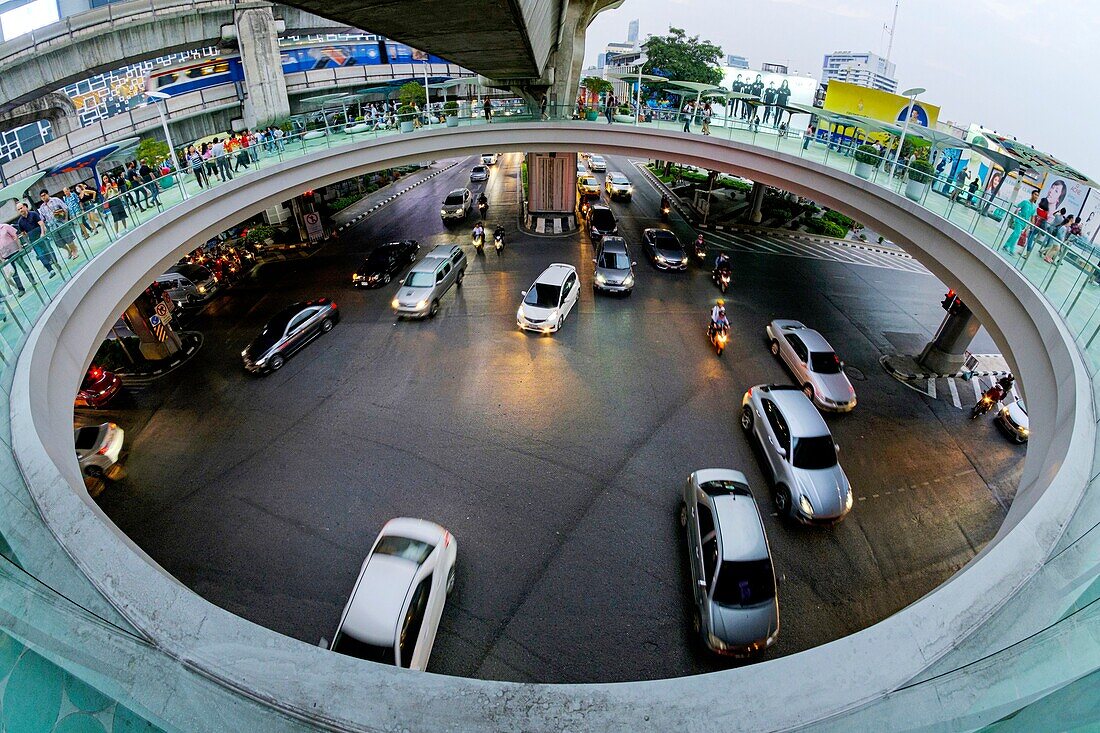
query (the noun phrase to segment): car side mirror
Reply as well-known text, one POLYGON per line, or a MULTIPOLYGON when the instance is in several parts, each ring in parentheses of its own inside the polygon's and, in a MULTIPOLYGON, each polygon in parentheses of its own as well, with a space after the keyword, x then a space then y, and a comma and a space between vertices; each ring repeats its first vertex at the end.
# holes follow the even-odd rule
POLYGON ((840 444, 834 443, 834 448, 837 453, 839 453, 841 449, 839 445, 840 444))
POLYGON ((788 453, 785 447, 777 446, 777 451, 778 455, 784 458, 786 458, 788 453))
POLYGON ((631 266, 637 266, 637 262, 636 261, 632 261, 631 264, 631 266))
POLYGON ((521 293, 521 297, 525 297, 526 296, 528 291, 526 290, 522 290, 521 293))
POLYGON ((592 259, 593 264, 596 264, 597 263, 597 259, 593 258, 595 259, 592 259))

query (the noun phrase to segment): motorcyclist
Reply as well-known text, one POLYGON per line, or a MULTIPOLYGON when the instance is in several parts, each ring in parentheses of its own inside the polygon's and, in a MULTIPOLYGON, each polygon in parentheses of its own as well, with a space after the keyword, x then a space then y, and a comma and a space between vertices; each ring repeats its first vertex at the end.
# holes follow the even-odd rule
POLYGON ((731 270, 730 258, 725 252, 721 252, 716 256, 714 269, 716 273, 718 273, 724 270, 731 270))
POLYGON ((1009 374, 1002 378, 983 394, 983 398, 988 397, 994 403, 1002 402, 1008 395, 1014 383, 1014 378, 1009 374))
POLYGON ((704 239, 703 234, 699 233, 697 237, 694 245, 697 252, 705 249, 705 243, 704 239))
POLYGON ((662 194, 660 205, 660 208, 662 215, 671 210, 671 202, 667 194, 662 194))
POLYGON ((485 192, 481 192, 478 197, 477 202, 477 207, 482 208, 487 207, 488 201, 485 192))
POLYGON ((711 319, 710 332, 713 336, 716 330, 729 327, 729 323, 725 313, 724 303, 724 299, 718 299, 711 312, 711 319))
POLYGON ((494 230, 494 238, 500 240, 503 244, 505 233, 505 229, 502 225, 498 225, 494 230))
POLYGON ((474 227, 472 232, 472 236, 475 242, 484 242, 484 228, 481 222, 478 222, 474 227))

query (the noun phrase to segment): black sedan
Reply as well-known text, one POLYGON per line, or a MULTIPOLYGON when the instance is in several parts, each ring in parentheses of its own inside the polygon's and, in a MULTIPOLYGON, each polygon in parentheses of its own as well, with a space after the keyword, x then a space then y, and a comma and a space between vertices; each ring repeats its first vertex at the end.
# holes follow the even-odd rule
POLYGON ((283 366, 287 358, 317 337, 330 331, 339 320, 340 315, 337 304, 327 297, 309 301, 296 303, 285 308, 270 319, 259 336, 250 343, 241 354, 245 368, 252 373, 275 372, 283 366))
POLYGON ((372 251, 352 276, 353 287, 361 287, 374 288, 387 284, 405 267, 415 261, 420 248, 418 242, 414 240, 404 240, 379 245, 372 251))
POLYGON ((588 221, 591 237, 598 240, 604 236, 611 236, 618 234, 617 222, 616 218, 609 207, 602 205, 593 205, 588 216, 588 221))
POLYGON ((683 270, 687 269, 689 259, 683 247, 677 237, 671 231, 654 228, 646 228, 643 237, 644 248, 647 256, 655 268, 666 270, 683 270))

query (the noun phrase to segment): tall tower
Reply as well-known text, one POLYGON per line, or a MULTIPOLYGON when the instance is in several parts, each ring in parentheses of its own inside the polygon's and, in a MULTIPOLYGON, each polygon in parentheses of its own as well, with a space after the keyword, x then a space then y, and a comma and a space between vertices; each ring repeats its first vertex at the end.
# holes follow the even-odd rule
POLYGON ((627 42, 633 44, 637 44, 639 33, 639 21, 635 19, 629 22, 628 29, 627 42))

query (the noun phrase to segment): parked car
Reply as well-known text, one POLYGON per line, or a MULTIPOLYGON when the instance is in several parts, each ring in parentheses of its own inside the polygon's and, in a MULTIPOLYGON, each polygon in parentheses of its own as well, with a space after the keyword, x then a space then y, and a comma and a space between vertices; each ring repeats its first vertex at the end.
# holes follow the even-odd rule
POLYGON ((853 494, 847 478, 837 459, 838 448, 820 413, 800 389, 791 385, 757 385, 748 390, 742 400, 741 426, 747 435, 755 438, 764 458, 765 469, 772 476, 776 509, 780 515, 805 523, 836 523, 845 517, 853 505, 853 494))
POLYGON ((556 263, 551 265, 544 270, 528 290, 524 290, 521 294, 523 298, 517 312, 517 324, 521 329, 543 333, 557 332, 579 298, 579 284, 576 269, 572 265, 556 263))
POLYGON ((693 620, 694 630, 710 650, 719 654, 747 656, 774 645, 779 629, 779 611, 776 580, 768 542, 760 513, 743 472, 723 469, 705 469, 691 473, 682 491, 679 520, 685 532, 694 607, 693 620))
POLYGON ((606 171, 607 165, 605 158, 601 155, 597 154, 592 154, 588 160, 588 164, 591 171, 606 171))
POLYGON ((416 240, 404 240, 377 245, 370 253, 359 268, 352 275, 353 286, 371 288, 378 287, 389 283, 396 274, 407 265, 413 263, 416 259, 420 246, 416 240))
POLYGON ((798 321, 777 319, 770 322, 766 328, 772 354, 780 358, 786 365, 805 394, 819 409, 836 412, 847 412, 853 410, 857 402, 854 389, 843 369, 844 364, 821 334, 798 321))
POLYGON ((481 153, 481 160, 484 165, 496 165, 498 157, 496 153, 481 153))
POLYGON ((74 406, 78 407, 99 408, 105 407, 120 392, 122 385, 121 380, 113 373, 93 364, 86 373, 75 399, 74 406))
POLYGON ((310 301, 294 303, 280 311, 268 321, 261 332, 241 353, 245 369, 253 373, 273 372, 281 368, 289 357, 322 334, 330 332, 341 317, 337 304, 328 298, 320 298, 310 301))
POLYGON ((88 477, 101 478, 113 466, 118 463, 124 441, 124 431, 117 424, 108 422, 97 426, 74 428, 75 451, 81 471, 88 477))
POLYGON ((615 172, 611 172, 606 175, 604 184, 606 193, 608 194, 609 199, 623 198, 628 201, 632 200, 633 186, 623 173, 615 172))
POLYGON ((461 286, 468 263, 467 259, 461 248, 456 245, 440 245, 408 272, 391 304, 398 318, 404 316, 415 318, 434 317, 440 308, 440 300, 452 286, 461 286))
POLYGON ((434 523, 415 518, 395 518, 386 523, 364 561, 348 601, 344 608, 330 647, 332 651, 370 661, 423 671, 427 668, 447 596, 454 588, 457 557, 457 541, 446 529, 434 523))
POLYGON ((599 182, 596 177, 589 174, 579 175, 577 181, 578 193, 582 196, 599 196, 601 190, 599 182))
POLYGON ((673 270, 686 270, 688 266, 688 257, 677 237, 669 230, 654 228, 646 228, 643 233, 644 249, 651 263, 656 269, 673 270))
POLYGON ((617 220, 610 208, 603 205, 593 205, 590 210, 587 221, 590 235, 593 239, 598 240, 604 236, 618 234, 617 220))
POLYGON ((452 191, 448 194, 443 203, 441 209, 441 217, 444 223, 452 221, 460 221, 465 220, 471 210, 472 196, 471 191, 467 188, 460 188, 452 191))
POLYGON ((1012 390, 1004 401, 995 419, 997 423, 1014 442, 1022 444, 1029 441, 1029 418, 1024 400, 1012 390))
POLYGON ((485 165, 475 165, 471 171, 470 177, 470 181, 473 182, 487 181, 489 178, 489 168, 485 165))
POLYGON ((624 293, 628 295, 632 292, 635 280, 633 267, 636 263, 631 261, 627 245, 623 237, 613 236, 607 236, 602 238, 597 248, 596 256, 593 260, 595 267, 593 286, 598 291, 624 293))

